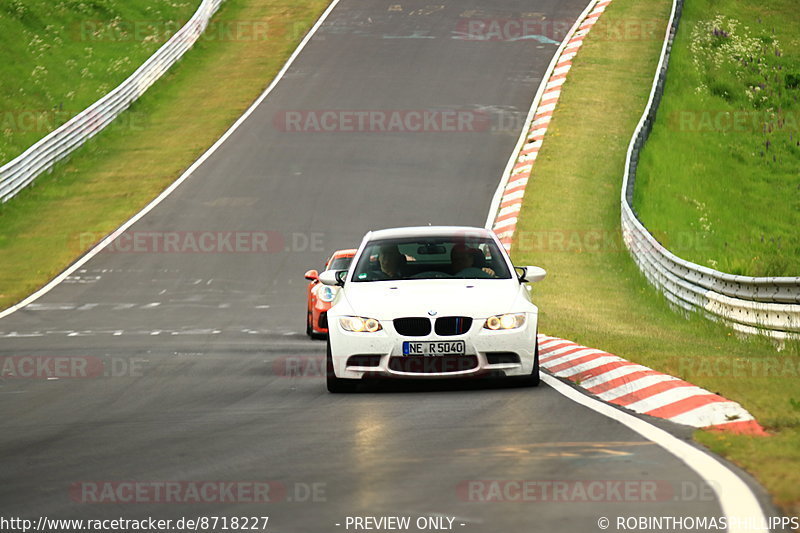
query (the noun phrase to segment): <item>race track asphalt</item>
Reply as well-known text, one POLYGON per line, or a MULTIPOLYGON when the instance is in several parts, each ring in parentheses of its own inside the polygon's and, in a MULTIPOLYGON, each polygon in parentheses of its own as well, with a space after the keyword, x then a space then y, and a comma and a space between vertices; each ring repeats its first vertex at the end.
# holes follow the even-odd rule
POLYGON ((267 99, 183 185, 127 231, 136 250, 104 251, 41 299, 0 321, 0 355, 4 362, 69 357, 87 364, 89 378, 4 378, 0 383, 0 504, 3 516, 64 518, 270 516, 269 532, 346 532, 346 516, 454 517, 454 529, 465 532, 596 531, 601 516, 719 516, 720 506, 703 481, 673 456, 619 424, 569 400, 547 386, 525 389, 478 385, 379 390, 351 395, 329 395, 317 370, 325 346, 304 336, 305 270, 320 267, 331 250, 356 246, 366 230, 427 223, 483 226, 493 194, 537 88, 561 37, 546 29, 570 26, 585 6, 585 0, 465 0, 443 3, 342 0, 267 99), (167 496, 135 496, 133 502, 92 503, 94 485, 119 487, 132 480, 151 487, 158 482, 273 482, 270 503, 167 502, 167 496), (486 40, 459 39, 470 20, 541 20, 542 34, 486 40), (385 132, 378 123, 349 132, 356 112, 414 119, 424 113, 461 117, 462 123, 423 122, 422 131, 408 125, 385 132), (185 239, 218 233, 245 239, 232 249, 193 253, 185 239), (480 501, 492 487, 474 480, 495 480, 506 489, 499 499, 514 500, 516 480, 541 482, 525 501, 480 501), (153 235, 181 239, 180 254, 153 246, 153 235), (269 253, 251 252, 247 239, 265 234, 269 253), (324 117, 329 131, 314 131, 314 120, 324 117), (290 375, 302 359, 304 375, 290 375), (92 374, 100 361, 106 370, 92 374))

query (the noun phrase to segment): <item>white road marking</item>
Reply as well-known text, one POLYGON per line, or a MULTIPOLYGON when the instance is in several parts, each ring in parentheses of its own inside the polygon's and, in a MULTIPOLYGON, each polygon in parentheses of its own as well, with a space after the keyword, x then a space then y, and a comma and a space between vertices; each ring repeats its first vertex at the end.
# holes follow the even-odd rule
POLYGON ((711 455, 675 437, 669 433, 645 421, 591 397, 563 383, 556 377, 541 372, 542 381, 566 397, 588 408, 620 423, 648 440, 657 444, 680 460, 699 475, 714 491, 725 515, 732 526, 728 529, 728 533, 739 533, 758 530, 740 527, 750 524, 754 528, 760 528, 766 519, 759 503, 750 489, 737 475, 711 455))
POLYGON ((17 338, 36 337, 40 337, 45 335, 37 331, 32 332, 28 333, 20 333, 15 331, 7 334, 2 335, 3 337, 10 338, 17 338))

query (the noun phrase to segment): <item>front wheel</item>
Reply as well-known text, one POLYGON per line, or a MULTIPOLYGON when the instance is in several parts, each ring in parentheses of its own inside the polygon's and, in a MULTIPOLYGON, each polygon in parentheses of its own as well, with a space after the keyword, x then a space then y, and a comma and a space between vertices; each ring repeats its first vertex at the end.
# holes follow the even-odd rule
POLYGON ((328 339, 327 346, 326 360, 327 380, 327 390, 331 393, 344 393, 353 392, 356 387, 356 380, 339 378, 335 376, 330 339, 328 339))

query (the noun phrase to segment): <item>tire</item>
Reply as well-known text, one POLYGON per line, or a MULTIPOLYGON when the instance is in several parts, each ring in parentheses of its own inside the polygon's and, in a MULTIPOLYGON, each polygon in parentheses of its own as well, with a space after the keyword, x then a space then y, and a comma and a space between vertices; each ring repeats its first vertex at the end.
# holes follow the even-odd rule
POLYGON ((539 369, 540 371, 539 358, 539 353, 538 336, 537 338, 534 359, 534 364, 530 375, 519 378, 518 385, 525 387, 537 387, 540 382, 539 369))
POLYGON ((312 313, 308 312, 307 311, 306 330, 306 335, 311 338, 314 338, 313 334, 312 321, 312 313))
POLYGON ((335 375, 331 349, 330 339, 327 343, 326 360, 326 375, 327 390, 331 393, 347 393, 355 391, 357 380, 339 378, 335 375))

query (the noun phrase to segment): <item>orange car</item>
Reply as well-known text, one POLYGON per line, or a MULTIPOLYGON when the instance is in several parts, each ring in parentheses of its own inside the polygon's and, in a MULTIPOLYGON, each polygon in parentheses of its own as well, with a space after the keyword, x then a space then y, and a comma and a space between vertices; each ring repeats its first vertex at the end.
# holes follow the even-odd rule
MULTIPOLYGON (((308 270, 304 276, 309 282, 307 289, 307 305, 306 334, 312 338, 325 336, 328 332, 327 321, 327 313, 339 288, 326 286, 318 282, 319 271, 315 270, 308 270)), ((335 251, 325 265, 324 270, 344 270, 348 269, 356 250, 352 249, 335 251)))

